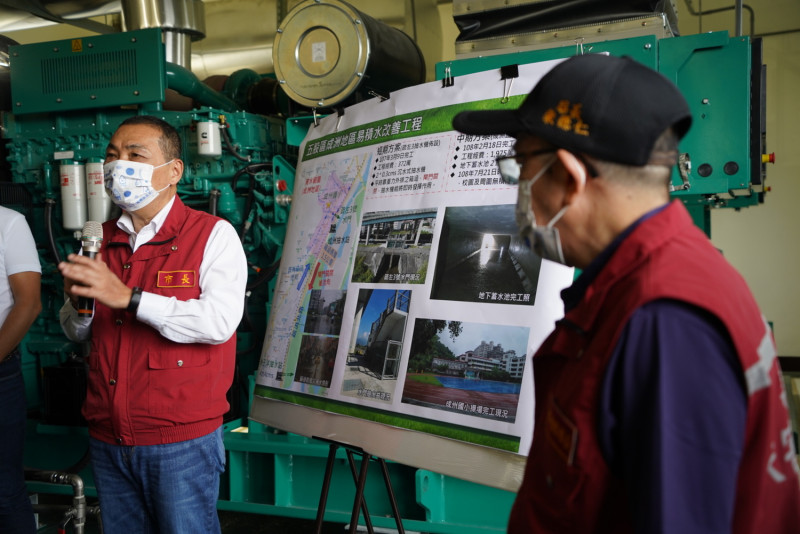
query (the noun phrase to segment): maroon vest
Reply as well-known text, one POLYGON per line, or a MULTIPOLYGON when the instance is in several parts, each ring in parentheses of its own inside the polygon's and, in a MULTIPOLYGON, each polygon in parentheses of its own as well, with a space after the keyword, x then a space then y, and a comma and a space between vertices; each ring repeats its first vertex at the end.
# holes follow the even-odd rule
MULTIPOLYGON (((220 345, 173 342, 161 336, 157 330, 135 319, 133 313, 109 308, 97 302, 92 325, 92 348, 89 360, 89 382, 83 413, 88 422, 90 436, 105 442, 131 446, 170 443, 201 437, 216 429, 229 408, 226 395, 232 381, 235 357, 236 335, 220 345)), ((105 239, 101 251, 103 259, 128 287, 141 287, 144 291, 183 300, 197 299, 200 295, 199 270, 208 238, 218 219, 206 213, 189 209, 176 197, 166 221, 151 241, 132 252, 127 234, 116 226, 116 220, 103 223, 105 239)))
POLYGON ((679 200, 674 202, 663 211, 642 222, 623 242, 589 287, 580 303, 566 314, 533 358, 536 396, 534 435, 522 484, 511 513, 508 533, 621 533, 633 531, 623 481, 612 475, 599 447, 596 429, 600 386, 609 361, 621 333, 634 310, 656 299, 674 299, 702 308, 717 317, 728 331, 740 360, 748 390, 746 429, 743 455, 739 470, 733 525, 736 534, 797 532, 800 521, 800 483, 792 445, 788 409, 771 333, 742 277, 728 264, 700 230, 694 226, 679 200))

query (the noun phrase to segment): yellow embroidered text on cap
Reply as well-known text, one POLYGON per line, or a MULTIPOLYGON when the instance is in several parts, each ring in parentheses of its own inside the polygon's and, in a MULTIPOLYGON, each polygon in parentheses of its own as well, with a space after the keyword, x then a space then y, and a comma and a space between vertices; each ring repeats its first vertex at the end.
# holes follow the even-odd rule
POLYGON ((548 125, 555 126, 565 131, 571 131, 579 135, 589 136, 589 125, 583 122, 581 115, 582 103, 571 104, 568 100, 560 100, 555 109, 550 108, 543 114, 542 119, 543 123, 548 125))

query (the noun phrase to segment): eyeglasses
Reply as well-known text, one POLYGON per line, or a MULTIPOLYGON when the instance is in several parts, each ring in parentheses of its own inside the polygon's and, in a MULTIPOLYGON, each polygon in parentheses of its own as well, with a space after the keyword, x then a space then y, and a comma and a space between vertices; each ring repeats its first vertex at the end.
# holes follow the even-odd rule
POLYGON ((496 162, 498 166, 501 177, 505 183, 514 185, 519 184, 522 167, 526 158, 534 157, 543 154, 554 153, 559 149, 551 147, 547 148, 497 157, 496 162))

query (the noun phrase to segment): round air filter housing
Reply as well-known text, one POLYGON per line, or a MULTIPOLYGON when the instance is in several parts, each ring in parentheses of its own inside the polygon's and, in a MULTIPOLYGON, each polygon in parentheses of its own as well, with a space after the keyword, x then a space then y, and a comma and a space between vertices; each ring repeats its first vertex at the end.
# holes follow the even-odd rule
POLYGON ((406 34, 360 12, 345 2, 338 0, 306 0, 290 11, 278 28, 273 45, 273 61, 276 77, 289 98, 304 106, 315 108, 335 106, 343 102, 354 103, 371 92, 386 96, 390 92, 425 81, 424 59, 418 47, 406 34))

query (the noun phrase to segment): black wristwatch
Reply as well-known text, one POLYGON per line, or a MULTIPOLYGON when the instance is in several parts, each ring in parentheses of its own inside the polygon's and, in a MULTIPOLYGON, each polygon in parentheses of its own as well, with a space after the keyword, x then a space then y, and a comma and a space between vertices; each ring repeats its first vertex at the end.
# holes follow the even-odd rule
POLYGON ((135 314, 137 310, 140 303, 142 293, 142 289, 139 287, 134 287, 132 290, 132 294, 129 303, 127 307, 127 311, 135 314))

